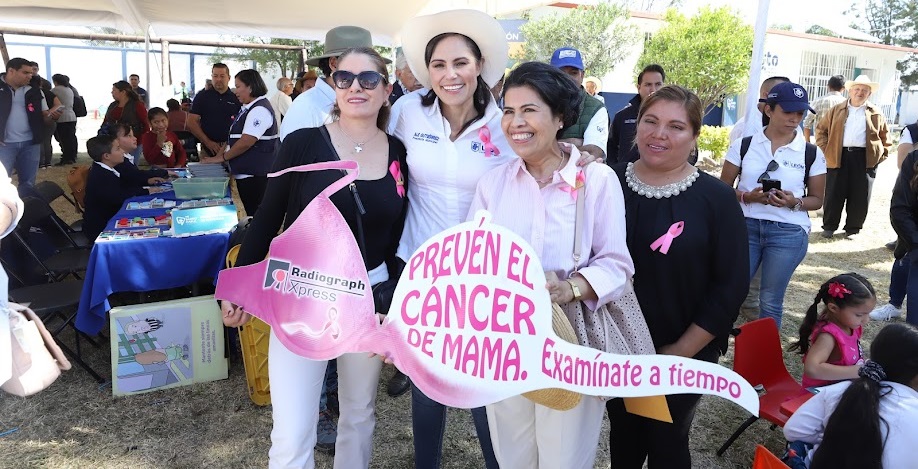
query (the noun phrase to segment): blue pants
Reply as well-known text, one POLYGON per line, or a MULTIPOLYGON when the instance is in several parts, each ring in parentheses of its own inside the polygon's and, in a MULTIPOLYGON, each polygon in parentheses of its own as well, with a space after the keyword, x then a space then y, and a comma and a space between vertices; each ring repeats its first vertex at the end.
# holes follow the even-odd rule
POLYGON ((901 259, 895 259, 891 270, 889 292, 889 303, 897 308, 901 308, 906 297, 907 291, 909 286, 908 282, 910 277, 909 273, 910 269, 910 251, 901 259))
MULTIPOLYGON (((412 386, 412 421, 416 469, 439 469, 441 461, 443 437, 446 423, 446 406, 435 401, 423 394, 417 386, 412 386)), ((472 416, 484 458, 486 469, 500 469, 492 446, 486 411, 484 407, 471 409, 472 416)))
POLYGON ((903 259, 908 266, 906 294, 906 322, 914 326, 918 326, 918 253, 914 254, 910 253, 903 259))
POLYGON ((0 145, 0 162, 5 168, 9 176, 12 176, 14 168, 18 176, 20 194, 23 194, 23 189, 28 186, 34 186, 39 164, 41 153, 41 144, 35 144, 28 142, 7 143, 0 145))
POLYGON ((805 257, 808 246, 808 234, 801 226, 794 224, 750 218, 746 218, 749 242, 750 280, 761 266, 760 311, 759 318, 772 317, 780 330, 783 313, 783 303, 786 290, 795 269, 805 257))

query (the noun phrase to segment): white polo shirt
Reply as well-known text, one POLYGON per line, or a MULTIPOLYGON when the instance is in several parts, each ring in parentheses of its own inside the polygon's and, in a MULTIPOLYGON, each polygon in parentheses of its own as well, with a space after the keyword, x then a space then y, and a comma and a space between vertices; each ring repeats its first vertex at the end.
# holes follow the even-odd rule
MULTIPOLYGON (((797 131, 794 140, 790 143, 781 147, 772 155, 770 140, 764 135, 764 128, 754 133, 747 153, 741 160, 740 155, 741 139, 734 141, 727 151, 726 160, 737 166, 743 165, 738 188, 742 191, 750 191, 762 185, 756 181, 773 159, 779 163, 778 170, 769 172, 770 178, 780 180, 782 190, 790 191, 797 197, 801 197, 804 192, 805 158, 805 143, 801 131, 797 131)), ((757 203, 740 204, 745 217, 796 224, 802 227, 809 233, 810 223, 808 214, 805 210, 795 211, 787 208, 757 203)), ((810 169, 810 178, 826 173, 826 161, 822 150, 817 147, 815 160, 810 169)))
POLYGON ((429 107, 422 106, 420 93, 411 93, 398 100, 400 111, 395 119, 390 120, 389 133, 402 141, 407 150, 407 161, 409 172, 408 194, 409 204, 405 226, 397 252, 400 258, 407 260, 419 246, 436 233, 465 221, 479 180, 488 171, 509 161, 515 157, 501 129, 501 111, 493 101, 489 103, 483 118, 473 123, 461 133, 455 141, 450 141, 451 127, 441 113, 438 99, 429 107), (496 156, 487 156, 479 132, 485 125, 490 132, 490 140, 501 152, 496 156))
MULTIPOLYGON (((264 96, 260 96, 248 104, 242 106, 238 115, 244 118, 244 127, 241 135, 230 135, 231 138, 240 138, 244 135, 250 135, 262 141, 265 132, 270 129, 274 122, 275 115, 266 108, 262 106, 253 107, 254 104, 260 100, 268 100, 264 96)), ((235 174, 234 179, 242 179, 252 177, 252 175, 246 174, 235 174)), ((231 148, 228 144, 227 151, 231 148)))
POLYGON ((605 107, 601 107, 593 116, 584 132, 583 145, 594 145, 602 149, 608 159, 607 149, 609 128, 609 117, 605 107))
POLYGON ((291 132, 304 128, 316 128, 331 122, 331 112, 335 103, 335 91, 321 78, 316 80, 316 86, 301 94, 295 99, 287 111, 280 125, 280 136, 281 142, 291 132))

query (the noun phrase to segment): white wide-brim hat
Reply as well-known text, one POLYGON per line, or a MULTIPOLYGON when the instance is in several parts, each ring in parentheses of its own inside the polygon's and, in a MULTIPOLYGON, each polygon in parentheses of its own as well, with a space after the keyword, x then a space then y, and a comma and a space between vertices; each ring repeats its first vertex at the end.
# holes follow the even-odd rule
POLYGON ((424 56, 426 48, 432 38, 445 33, 457 33, 468 37, 474 41, 482 53, 483 62, 481 77, 492 88, 504 74, 508 58, 508 45, 505 32, 498 21, 484 12, 468 9, 446 11, 435 14, 415 17, 409 20, 403 28, 400 35, 404 54, 415 77, 426 88, 431 89, 430 78, 424 56))
POLYGON ((870 87, 872 93, 878 92, 879 86, 879 82, 874 82, 866 75, 860 75, 854 80, 848 80, 845 84, 845 89, 850 90, 852 86, 857 85, 864 85, 870 87))

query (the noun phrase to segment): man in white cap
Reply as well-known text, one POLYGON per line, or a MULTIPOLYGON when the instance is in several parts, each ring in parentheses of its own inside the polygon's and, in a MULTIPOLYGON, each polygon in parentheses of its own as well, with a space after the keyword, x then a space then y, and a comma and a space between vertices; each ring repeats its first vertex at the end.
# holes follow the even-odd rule
MULTIPOLYGON (((316 81, 316 86, 298 95, 285 115, 280 128, 280 137, 282 141, 289 133, 299 129, 319 127, 331 121, 330 116, 335 100, 334 84, 331 77, 332 73, 337 70, 337 58, 348 49, 358 47, 372 47, 372 39, 370 31, 356 26, 339 26, 328 31, 325 40, 325 54, 318 57, 307 59, 306 64, 310 66, 319 67, 323 73, 323 77, 316 81)), ((387 63, 392 62, 386 58, 387 63)))
POLYGON ((887 122, 880 109, 867 101, 871 94, 878 90, 879 84, 865 75, 861 75, 844 83, 849 95, 848 100, 835 106, 818 122, 816 130, 816 142, 825 155, 828 169, 826 187, 822 237, 832 238, 840 223, 842 211, 847 203, 845 230, 847 239, 854 239, 862 228, 867 214, 872 184, 876 176, 876 167, 887 158, 891 144, 887 122))

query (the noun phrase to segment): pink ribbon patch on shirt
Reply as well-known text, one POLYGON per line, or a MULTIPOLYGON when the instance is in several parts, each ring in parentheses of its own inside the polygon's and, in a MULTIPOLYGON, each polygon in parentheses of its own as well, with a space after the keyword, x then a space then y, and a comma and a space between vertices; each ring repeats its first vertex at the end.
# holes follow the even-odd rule
POLYGON ((582 168, 577 174, 574 185, 564 185, 560 186, 561 190, 569 193, 574 201, 576 202, 579 194, 579 189, 584 186, 585 178, 582 168))
POLYGON ((659 252, 666 255, 674 239, 682 234, 684 227, 684 221, 680 221, 671 225, 665 234, 652 243, 650 247, 653 252, 659 249, 659 252))
POLYGON ((400 168, 400 161, 393 161, 389 167, 389 171, 395 180, 397 193, 400 197, 404 198, 406 194, 406 190, 405 185, 404 178, 400 168))
POLYGON ((495 156, 499 156, 500 152, 498 148, 491 142, 491 134, 489 129, 485 125, 478 130, 479 137, 483 144, 486 157, 495 156))

